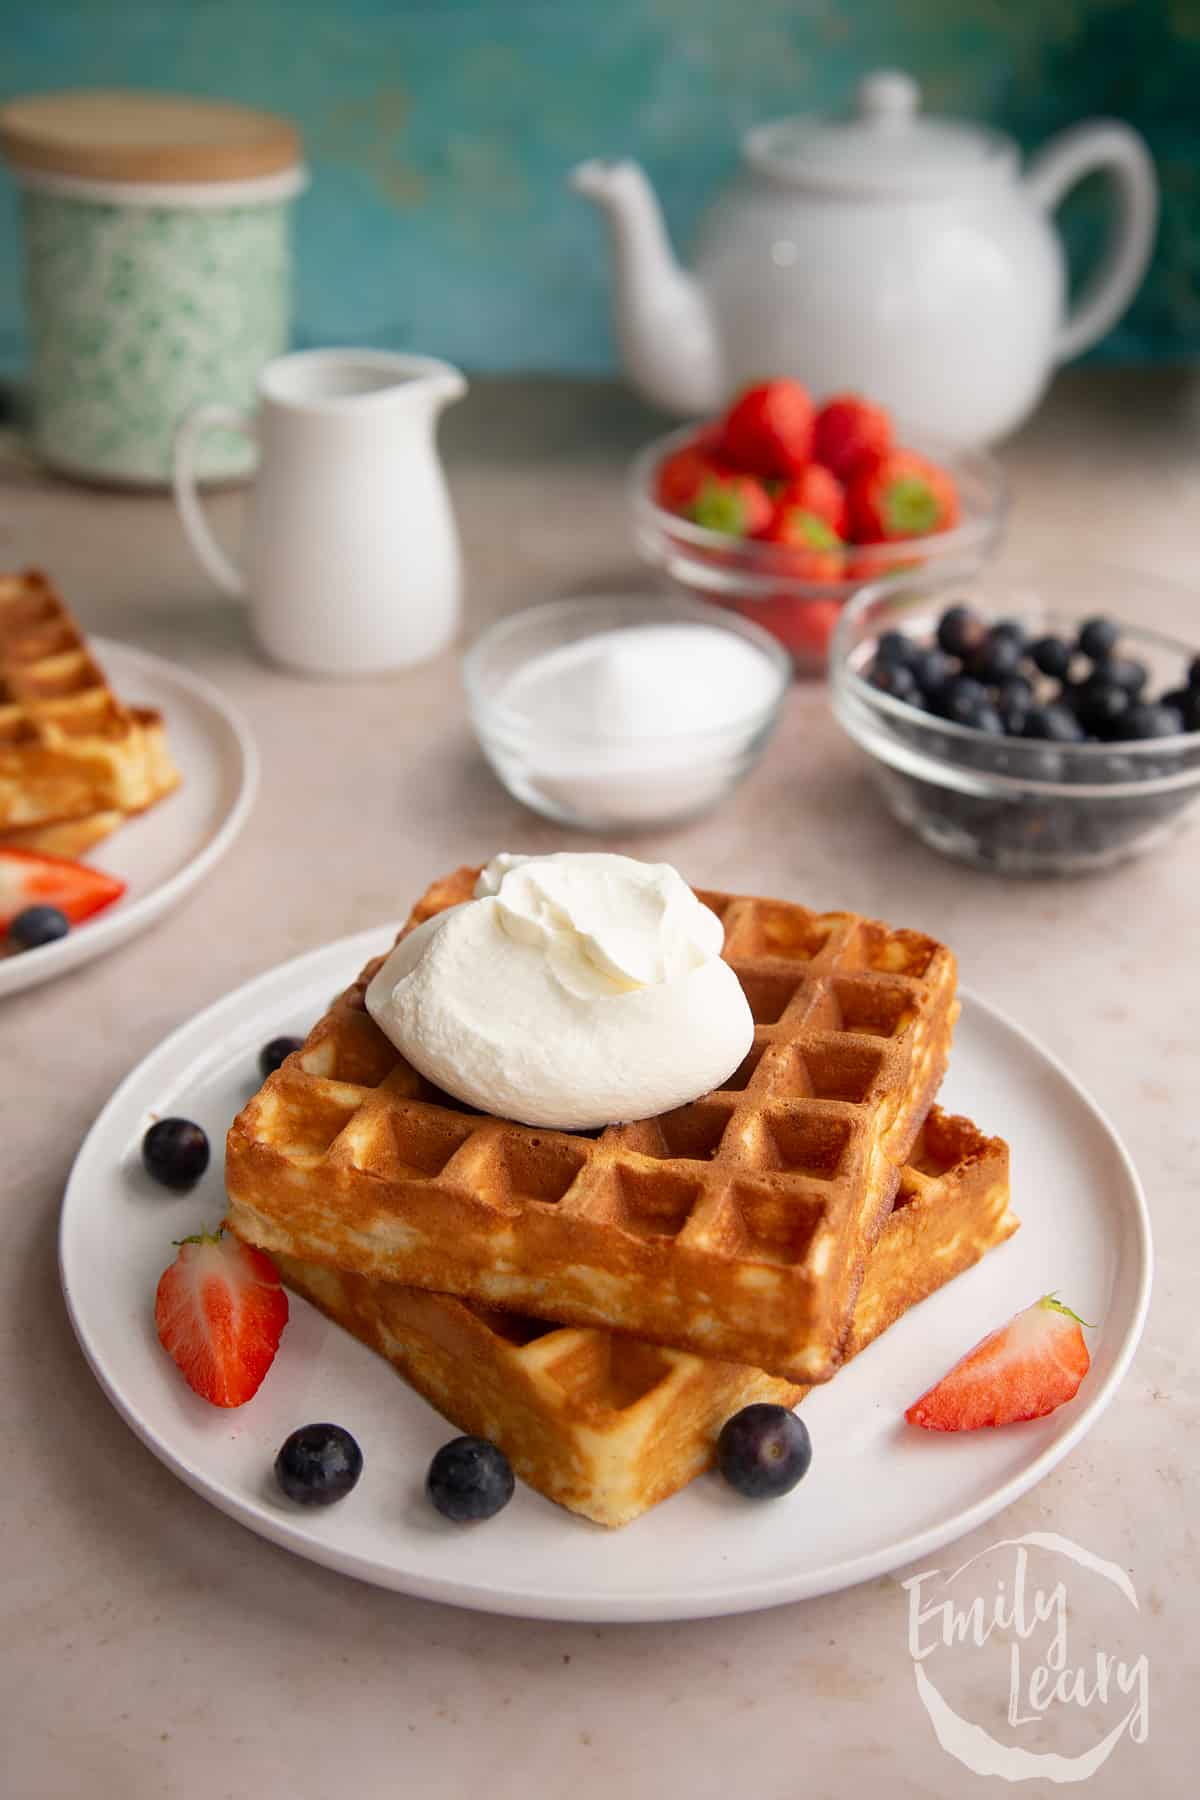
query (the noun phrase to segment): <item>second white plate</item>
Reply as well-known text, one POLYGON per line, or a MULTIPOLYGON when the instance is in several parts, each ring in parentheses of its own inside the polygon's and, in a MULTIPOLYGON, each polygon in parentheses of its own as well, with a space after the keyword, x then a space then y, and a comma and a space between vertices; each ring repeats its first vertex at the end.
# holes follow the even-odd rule
POLYGON ((966 994, 942 1101, 1012 1144, 1014 1204, 1024 1223, 1015 1238, 907 1316, 803 1405, 815 1444, 812 1469, 795 1493, 776 1503, 745 1503, 711 1475, 614 1534, 558 1509, 524 1486, 500 1516, 470 1531, 444 1523, 427 1504, 422 1485, 431 1454, 454 1432, 381 1361, 297 1299, 274 1366, 256 1398, 235 1413, 215 1409, 192 1395, 156 1341, 152 1313, 156 1279, 174 1254, 171 1241, 220 1219, 224 1204, 220 1165, 225 1128, 257 1084, 258 1047, 279 1032, 302 1033, 390 934, 383 928, 336 943, 259 977, 177 1031, 129 1076, 97 1120, 79 1154, 64 1199, 59 1250, 64 1293, 79 1340, 107 1396, 151 1450, 193 1488, 249 1527, 300 1555, 386 1587, 492 1612, 593 1621, 677 1619, 751 1610, 834 1590, 893 1570, 983 1523, 1022 1494, 1065 1456, 1108 1404, 1133 1354, 1148 1304, 1151 1256, 1147 1210, 1134 1169, 1111 1126, 1052 1056, 977 999, 966 994), (1092 1369, 1077 1399, 1042 1422, 954 1438, 905 1427, 902 1410, 983 1333, 1052 1288, 1091 1321, 1092 1369), (280 1442, 298 1424, 331 1419, 353 1431, 365 1453, 365 1474, 351 1497, 316 1516, 290 1505, 275 1489, 271 1469, 280 1442), (140 1171, 140 1138, 153 1115, 192 1116, 211 1134, 215 1161, 200 1189, 182 1197, 153 1186, 140 1171))
POLYGON ((100 843, 85 859, 128 883, 126 892, 114 905, 74 928, 67 937, 37 949, 0 957, 0 998, 53 978, 117 946, 150 925, 181 900, 208 873, 232 845, 253 805, 258 779, 258 757, 250 732, 236 711, 214 686, 167 660, 101 637, 91 643, 116 693, 127 703, 158 708, 165 716, 169 747, 183 778, 179 789, 100 843))

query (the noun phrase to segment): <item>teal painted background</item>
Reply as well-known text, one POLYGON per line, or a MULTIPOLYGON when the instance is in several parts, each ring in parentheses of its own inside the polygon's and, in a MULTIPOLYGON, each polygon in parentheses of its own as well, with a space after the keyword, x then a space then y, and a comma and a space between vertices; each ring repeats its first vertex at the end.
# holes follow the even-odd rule
MULTIPOLYGON (((1200 354, 1200 0, 693 0, 170 0, 0 0, 0 84, 5 95, 71 85, 149 86, 227 96, 289 112, 302 126, 315 181, 297 212, 296 340, 422 348, 477 370, 608 371, 613 358, 599 220, 562 182, 569 165, 587 154, 636 154, 654 176, 676 239, 683 245, 710 189, 731 170, 737 138, 752 123, 790 111, 841 106, 859 75, 873 66, 901 65, 921 79, 929 108, 989 119, 1031 147, 1057 128, 1099 111, 1133 121, 1151 142, 1164 188, 1164 216, 1152 272, 1133 310, 1099 350, 1108 359, 1151 360, 1200 354)), ((16 203, 6 179, 0 197, 0 365, 13 369, 23 358, 16 203)), ((1085 192, 1071 205, 1071 238, 1080 251, 1097 232, 1096 199, 1085 192)))

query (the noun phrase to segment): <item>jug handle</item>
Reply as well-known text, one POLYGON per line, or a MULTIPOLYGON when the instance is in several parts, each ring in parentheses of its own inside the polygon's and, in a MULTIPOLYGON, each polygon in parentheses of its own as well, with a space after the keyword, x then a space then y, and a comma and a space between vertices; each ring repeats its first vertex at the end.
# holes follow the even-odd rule
POLYGON ((1102 257, 1054 340, 1052 354, 1057 363, 1072 359, 1100 338, 1122 315, 1141 281, 1150 258, 1157 223, 1158 191, 1153 161, 1143 138, 1131 128, 1117 121, 1101 120, 1071 128, 1054 137, 1031 159, 1026 177, 1027 190, 1040 209, 1052 213, 1069 189, 1090 172, 1105 172, 1113 187, 1117 213, 1102 257))
POLYGON ((214 403, 196 406, 183 415, 175 431, 173 450, 173 487, 179 514, 190 545, 198 560, 217 586, 230 595, 240 597, 248 593, 245 576, 217 541, 203 512, 198 495, 195 468, 195 453, 198 440, 206 431, 221 428, 254 437, 254 424, 248 415, 227 405, 214 403))

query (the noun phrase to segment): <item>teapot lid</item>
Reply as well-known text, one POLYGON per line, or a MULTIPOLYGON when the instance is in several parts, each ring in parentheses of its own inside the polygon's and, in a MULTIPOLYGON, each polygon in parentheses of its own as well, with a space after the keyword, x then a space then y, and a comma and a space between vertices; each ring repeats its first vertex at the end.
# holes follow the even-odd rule
POLYGON ((877 71, 862 79, 856 91, 854 112, 848 120, 798 116, 770 122, 747 133, 742 150, 750 165, 773 180, 850 195, 932 196, 982 179, 1012 174, 1016 165, 1015 146, 1003 135, 963 121, 920 115, 920 87, 911 77, 899 71, 877 71))

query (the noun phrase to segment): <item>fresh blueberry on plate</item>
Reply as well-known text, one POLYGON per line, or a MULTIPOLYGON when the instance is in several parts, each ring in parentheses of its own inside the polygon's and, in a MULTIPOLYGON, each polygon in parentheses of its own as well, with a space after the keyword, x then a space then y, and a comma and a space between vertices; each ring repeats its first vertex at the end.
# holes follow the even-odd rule
POLYGON ((259 1068, 264 1080, 281 1066, 288 1056, 302 1048, 304 1040, 300 1037, 281 1035, 270 1040, 262 1048, 259 1054, 259 1068))
POLYGON ((745 1407, 726 1421, 720 1433, 717 1446, 717 1462, 724 1479, 742 1495, 756 1499, 777 1498, 791 1491, 805 1475, 812 1460, 812 1445, 807 1425, 794 1413, 779 1404, 757 1403, 745 1407))
POLYGON ((352 1434, 339 1425, 328 1423, 313 1423, 297 1429, 286 1438, 276 1457, 274 1467, 279 1486, 288 1498, 303 1506, 327 1506, 345 1497, 357 1484, 363 1468, 362 1451, 352 1434))
POLYGON ((512 1499, 515 1485, 512 1469, 502 1450, 488 1440, 471 1436, 460 1436, 443 1445, 432 1459, 426 1481, 426 1492, 436 1510, 453 1522, 474 1522, 492 1517, 512 1499))
POLYGON ((203 1128, 192 1121, 179 1117, 168 1117, 158 1121, 147 1130, 142 1140, 142 1160, 146 1172, 162 1185, 177 1191, 184 1191, 194 1186, 206 1171, 210 1158, 209 1140, 203 1128))
POLYGON ((10 921, 7 933, 7 943, 12 950, 24 951, 40 947, 61 939, 69 933, 70 922, 60 908, 46 904, 35 904, 20 911, 10 921))

